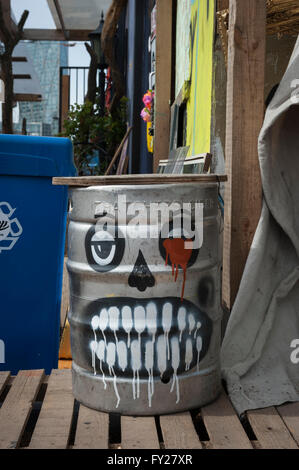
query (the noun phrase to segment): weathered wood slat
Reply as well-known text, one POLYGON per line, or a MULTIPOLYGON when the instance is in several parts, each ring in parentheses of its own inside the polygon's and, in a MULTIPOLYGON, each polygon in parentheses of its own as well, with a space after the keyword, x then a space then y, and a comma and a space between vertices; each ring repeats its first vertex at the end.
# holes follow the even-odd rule
POLYGON ((197 183, 226 182, 228 178, 224 175, 204 174, 196 175, 190 174, 186 175, 158 174, 150 174, 148 175, 111 175, 105 176, 83 177, 54 177, 51 182, 55 185, 65 185, 82 187, 86 186, 105 185, 128 185, 132 184, 137 185, 169 183, 167 184, 176 183, 189 183, 193 182, 197 183))
POLYGON ((10 374, 10 372, 0 372, 0 394, 1 394, 4 388, 7 384, 9 380, 10 374))
POLYGON ((17 448, 19 444, 32 408, 32 403, 35 399, 38 392, 44 376, 44 371, 40 370, 36 370, 32 371, 20 371, 15 379, 9 392, 0 410, 0 449, 10 449, 17 448))
POLYGON ((82 405, 80 405, 76 434, 75 439, 75 443, 73 448, 78 449, 108 449, 109 439, 109 414, 96 411, 88 408, 82 405))
POLYGON ((298 448, 296 443, 278 413, 274 407, 270 407, 270 408, 255 410, 247 412, 248 419, 262 449, 293 449, 298 448))
POLYGON ((156 70, 155 87, 155 132, 154 155, 154 162, 153 160, 154 171, 157 171, 160 160, 168 154, 170 138, 170 119, 171 115, 170 111, 172 75, 173 64, 172 61, 172 42, 174 41, 173 32, 173 26, 174 2, 170 1, 156 0, 156 54, 155 58, 156 62, 155 66, 156 70))
POLYGON ((236 296, 254 234, 260 217, 262 204, 262 190, 257 142, 264 116, 264 90, 266 30, 266 0, 252 0, 248 3, 241 0, 230 0, 230 9, 227 84, 226 141, 226 172, 229 177, 229 182, 226 186, 225 193, 225 216, 223 262, 223 302, 229 310, 232 306, 236 296))
POLYGON ((140 417, 136 418, 132 417, 121 417, 121 428, 122 442, 121 444, 123 449, 159 449, 160 447, 155 423, 155 419, 151 417, 140 417))
POLYGON ((72 420, 74 401, 72 393, 71 370, 54 370, 50 376, 47 390, 41 410, 29 447, 37 449, 57 449, 66 448, 68 444, 69 436, 72 420))
POLYGON ((166 449, 198 449, 202 448, 202 446, 196 431, 194 427, 190 412, 177 414, 161 416, 160 419, 160 424, 162 432, 164 444, 166 449))
POLYGON ((299 445, 299 403, 297 402, 295 403, 291 403, 277 407, 277 410, 279 414, 282 418, 288 429, 298 445, 299 445))
POLYGON ((211 404, 202 408, 201 413, 202 417, 210 438, 210 447, 214 449, 251 449, 252 446, 240 422, 238 417, 225 393, 223 392, 219 399, 211 404))

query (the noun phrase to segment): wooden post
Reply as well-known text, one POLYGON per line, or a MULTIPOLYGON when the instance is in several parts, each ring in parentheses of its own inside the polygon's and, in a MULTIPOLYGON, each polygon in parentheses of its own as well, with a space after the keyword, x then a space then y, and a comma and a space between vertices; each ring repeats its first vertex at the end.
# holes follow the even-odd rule
POLYGON ((172 30, 173 4, 173 0, 157 0, 156 45, 156 75, 155 98, 155 128, 154 151, 154 172, 156 172, 160 159, 167 159, 169 151, 170 127, 170 117, 172 74, 172 30))
POLYGON ((241 278, 255 231, 260 217, 262 200, 262 190, 257 148, 259 133, 262 125, 264 112, 264 86, 266 31, 266 0, 230 0, 229 42, 228 61, 226 136, 226 170, 229 180, 226 185, 225 196, 224 258, 223 263, 223 300, 224 306, 231 309, 238 291, 241 278))
POLYGON ((218 0, 217 3, 217 11, 221 11, 225 9, 228 9, 229 7, 229 0, 218 0))
POLYGON ((70 76, 68 75, 62 75, 61 94, 61 114, 60 119, 61 127, 60 131, 64 133, 64 122, 67 118, 68 113, 70 104, 70 76))

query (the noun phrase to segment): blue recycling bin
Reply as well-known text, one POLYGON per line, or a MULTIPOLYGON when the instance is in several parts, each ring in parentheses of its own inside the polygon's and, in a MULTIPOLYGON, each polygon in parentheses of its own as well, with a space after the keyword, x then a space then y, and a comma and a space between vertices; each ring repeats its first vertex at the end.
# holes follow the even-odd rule
POLYGON ((17 135, 0 135, 0 371, 9 370, 15 375, 19 370, 44 369, 48 373, 58 365, 61 296, 68 195, 67 187, 52 186, 52 176, 74 176, 76 172, 73 161, 73 151, 71 141, 65 138, 21 136, 17 135))

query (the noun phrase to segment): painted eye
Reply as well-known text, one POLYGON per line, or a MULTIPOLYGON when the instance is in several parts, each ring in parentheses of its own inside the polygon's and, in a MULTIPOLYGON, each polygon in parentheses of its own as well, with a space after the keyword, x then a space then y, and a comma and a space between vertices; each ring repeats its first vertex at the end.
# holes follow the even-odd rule
POLYGON ((115 269, 120 263, 123 257, 125 245, 125 239, 119 236, 120 234, 119 230, 115 228, 115 236, 107 230, 98 230, 94 227, 91 227, 86 236, 85 244, 87 260, 91 267, 98 272, 106 272, 115 269))
POLYGON ((191 225, 191 230, 185 229, 182 218, 180 218, 180 224, 178 221, 170 220, 169 227, 163 227, 159 239, 159 246, 160 254, 170 267, 177 263, 181 268, 185 263, 188 268, 195 263, 199 253, 199 249, 193 249, 194 234, 192 232, 193 228, 191 225))
POLYGON ((113 261, 115 254, 116 250, 116 246, 115 241, 111 234, 107 232, 103 231, 99 231, 94 234, 91 240, 91 250, 93 258, 97 264, 101 266, 105 266, 109 265, 113 261))

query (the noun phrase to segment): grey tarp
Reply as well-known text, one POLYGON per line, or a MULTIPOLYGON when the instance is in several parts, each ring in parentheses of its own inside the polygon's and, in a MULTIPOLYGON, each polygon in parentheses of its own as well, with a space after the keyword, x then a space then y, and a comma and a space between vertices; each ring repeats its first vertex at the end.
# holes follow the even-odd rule
POLYGON ((259 139, 258 146, 264 196, 262 213, 245 268, 237 298, 234 304, 223 342, 221 356, 223 376, 227 383, 230 397, 239 415, 246 410, 280 404, 289 401, 299 401, 299 364, 294 364, 291 360, 291 342, 299 337, 299 138, 299 98, 298 94, 299 86, 299 37, 286 72, 274 97, 267 110, 259 139))

